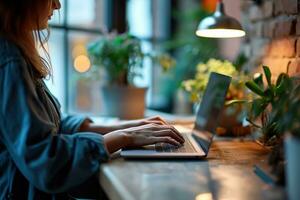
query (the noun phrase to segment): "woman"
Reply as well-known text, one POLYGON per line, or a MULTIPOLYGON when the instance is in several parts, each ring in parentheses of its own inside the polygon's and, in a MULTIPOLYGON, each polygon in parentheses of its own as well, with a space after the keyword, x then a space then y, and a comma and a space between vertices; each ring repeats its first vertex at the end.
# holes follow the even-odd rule
POLYGON ((43 79, 50 75, 50 68, 46 61, 41 59, 35 47, 37 44, 42 45, 42 38, 39 31, 48 27, 48 22, 54 11, 60 8, 60 0, 0 0, 0 133, 0 199, 50 199, 67 198, 71 190, 85 183, 97 174, 100 164, 108 159, 110 154, 126 147, 135 147, 162 142, 178 145, 184 141, 181 135, 172 127, 159 118, 153 118, 135 121, 110 127, 93 124, 89 119, 73 116, 62 116, 59 110, 58 103, 45 86, 43 79))

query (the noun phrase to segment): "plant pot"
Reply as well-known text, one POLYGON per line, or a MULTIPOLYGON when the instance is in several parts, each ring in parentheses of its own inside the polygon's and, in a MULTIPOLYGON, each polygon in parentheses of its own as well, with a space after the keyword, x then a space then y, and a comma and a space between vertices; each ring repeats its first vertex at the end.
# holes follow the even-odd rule
POLYGON ((300 198, 299 179, 300 181, 300 156, 299 158, 300 152, 300 139, 290 135, 285 139, 285 155, 287 160, 286 173, 287 193, 290 200, 299 200, 300 198))
POLYGON ((127 86, 105 86, 101 88, 102 92, 102 98, 104 114, 107 116, 117 117, 121 119, 126 119, 126 120, 142 118, 144 117, 145 103, 145 98, 146 88, 139 88, 127 86))

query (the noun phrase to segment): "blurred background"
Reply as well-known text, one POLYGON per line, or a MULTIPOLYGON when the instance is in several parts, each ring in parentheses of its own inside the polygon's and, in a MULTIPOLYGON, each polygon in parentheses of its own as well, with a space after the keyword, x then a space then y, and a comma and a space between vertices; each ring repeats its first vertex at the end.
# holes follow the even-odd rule
MULTIPOLYGON (((215 10, 216 0, 115 0, 61 0, 62 8, 52 19, 50 23, 51 34, 49 43, 49 47, 54 73, 53 80, 48 80, 47 84, 56 97, 60 100, 63 112, 94 115, 101 115, 103 108, 100 91, 101 79, 94 79, 86 78, 86 72, 91 70, 92 66, 87 53, 87 43, 112 32, 121 33, 128 32, 141 40, 144 52, 162 51, 170 53, 176 60, 176 66, 169 71, 165 73, 150 60, 145 59, 142 74, 143 76, 136 79, 135 84, 140 87, 148 87, 146 102, 148 109, 180 114, 188 114, 192 112, 192 105, 186 95, 181 91, 181 82, 194 77, 197 64, 201 62, 206 62, 209 58, 224 59, 235 62, 245 50, 241 48, 242 39, 205 39, 197 37, 195 33, 199 21, 215 10)), ((241 21, 241 0, 224 0, 226 13, 241 21)))

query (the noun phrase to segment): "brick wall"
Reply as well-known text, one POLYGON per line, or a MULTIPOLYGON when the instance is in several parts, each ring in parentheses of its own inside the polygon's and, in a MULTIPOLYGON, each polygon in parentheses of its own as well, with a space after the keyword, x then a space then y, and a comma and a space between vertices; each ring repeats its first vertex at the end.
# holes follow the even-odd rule
POLYGON ((246 30, 247 34, 243 48, 243 50, 249 58, 249 60, 246 67, 251 70, 255 69, 260 70, 259 66, 263 64, 269 66, 275 76, 282 72, 287 72, 292 75, 300 74, 300 0, 265 0, 259 5, 249 0, 242 0, 242 19, 243 25, 246 30))

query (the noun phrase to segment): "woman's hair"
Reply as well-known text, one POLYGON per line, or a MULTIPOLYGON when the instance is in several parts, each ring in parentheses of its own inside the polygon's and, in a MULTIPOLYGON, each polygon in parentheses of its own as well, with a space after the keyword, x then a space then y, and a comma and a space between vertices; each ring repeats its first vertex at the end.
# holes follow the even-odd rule
POLYGON ((45 78, 47 75, 51 75, 51 65, 49 55, 46 50, 43 44, 44 42, 48 41, 49 31, 46 33, 39 31, 40 27, 39 27, 43 19, 41 18, 50 7, 52 3, 52 0, 0 0, 0 35, 10 40, 18 46, 24 56, 26 61, 32 65, 38 73, 40 78, 41 77, 45 78), (47 58, 47 60, 43 59, 39 54, 37 49, 39 44, 44 51, 47 58))

